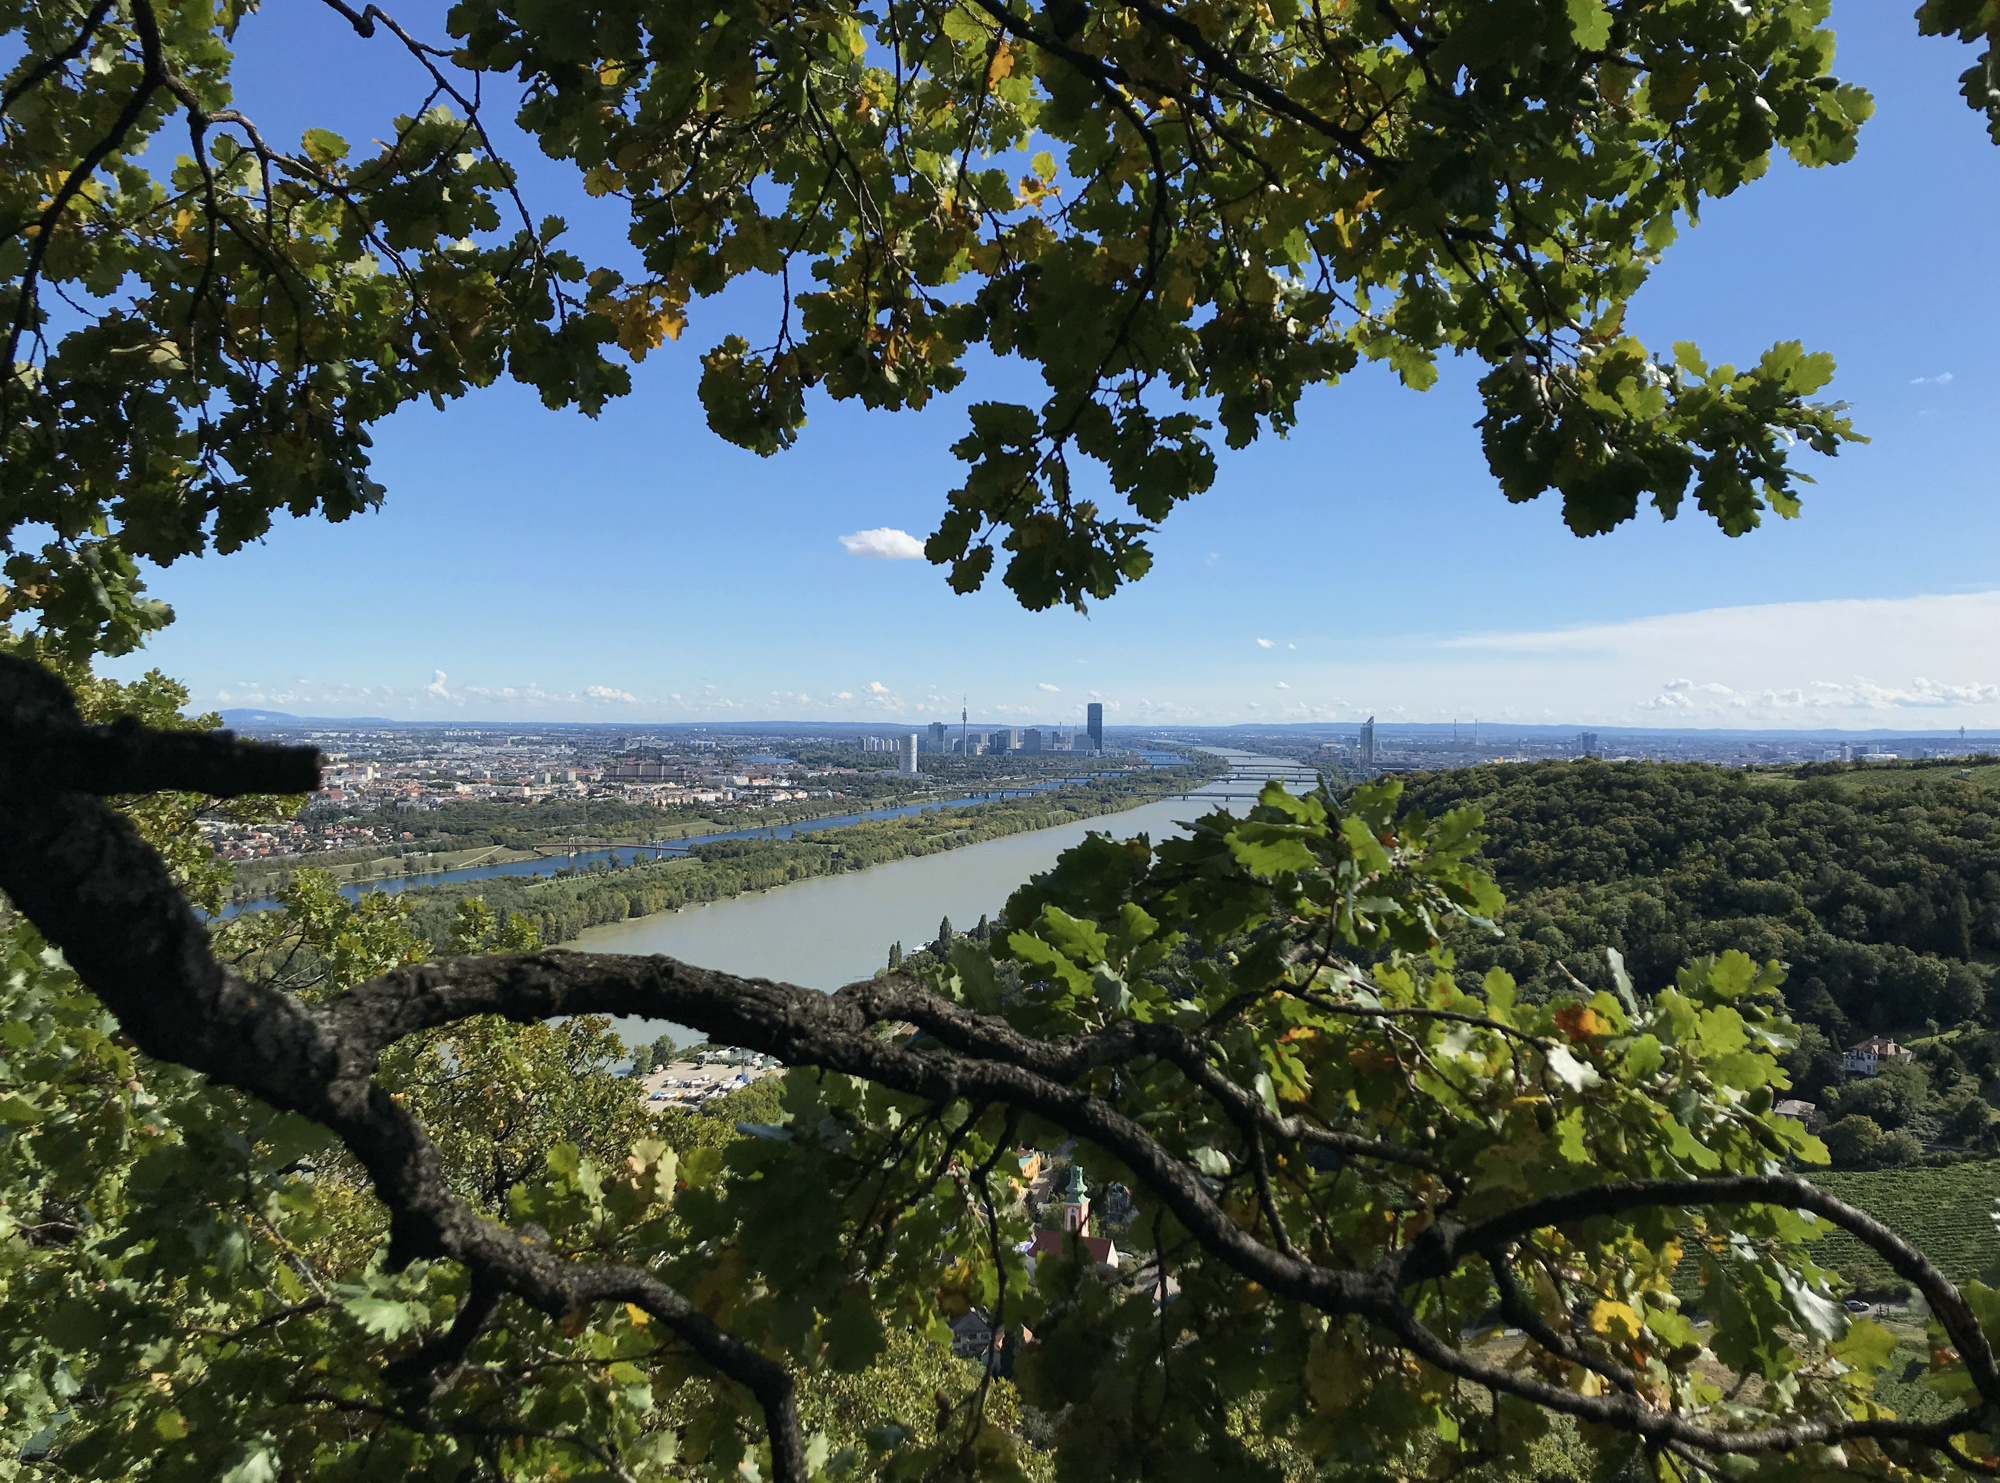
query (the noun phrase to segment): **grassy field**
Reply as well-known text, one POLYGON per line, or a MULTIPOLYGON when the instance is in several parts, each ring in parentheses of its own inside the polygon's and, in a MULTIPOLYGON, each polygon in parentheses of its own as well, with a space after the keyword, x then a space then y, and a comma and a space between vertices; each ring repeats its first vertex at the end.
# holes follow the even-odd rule
MULTIPOLYGON (((1996 1198, 2000 1198, 2000 1161, 1984 1161, 1937 1168, 1912 1168, 1859 1172, 1818 1172, 1808 1175, 1815 1185, 1873 1215, 1919 1247, 1954 1281, 1977 1277, 1989 1266, 2000 1261, 2000 1231, 1993 1219, 1996 1198)), ((1886 1266, 1853 1237, 1835 1232, 1815 1244, 1814 1260, 1868 1286, 1901 1285, 1886 1266)))
MULTIPOLYGON (((1895 763, 1857 763, 1843 770, 1820 776, 1856 797, 1898 792, 1933 784, 1964 781, 1982 789, 2000 791, 2000 762, 1973 762, 1966 765, 1947 760, 1926 762, 1920 765, 1899 765, 1895 763), (1961 780, 1960 771, 1970 774, 1961 780)), ((1791 766, 1752 773, 1757 783, 1790 790, 1808 779, 1803 769, 1791 766)))
POLYGON ((456 850, 398 855, 385 850, 332 853, 323 858, 310 855, 287 857, 275 861, 239 862, 235 870, 235 894, 238 899, 250 899, 271 893, 293 870, 311 868, 328 870, 340 884, 357 884, 433 872, 541 858, 542 851, 486 845, 456 850))

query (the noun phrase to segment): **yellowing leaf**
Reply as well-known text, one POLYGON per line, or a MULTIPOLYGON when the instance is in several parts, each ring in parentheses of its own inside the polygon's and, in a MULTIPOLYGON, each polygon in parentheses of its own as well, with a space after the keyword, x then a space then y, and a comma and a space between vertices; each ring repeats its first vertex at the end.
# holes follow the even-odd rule
POLYGON ((995 50, 990 60, 987 72, 986 85, 989 91, 1000 81, 1011 74, 1013 67, 1013 56, 1009 44, 1003 41, 995 50))
POLYGON ((347 142, 340 136, 322 128, 313 128, 305 131, 302 142, 306 155, 314 164, 323 166, 345 157, 349 148, 347 142))
POLYGON ((628 1302, 625 1306, 629 1321, 634 1327, 643 1327, 651 1323, 651 1316, 646 1310, 628 1302))
POLYGON ((606 195, 624 188, 625 180, 621 172, 607 162, 602 162, 584 173, 583 182, 587 193, 594 197, 606 195))
POLYGON ((685 289, 678 290, 671 284, 653 283, 635 286, 622 297, 600 300, 596 306, 614 322, 618 346, 637 361, 668 340, 677 339, 687 325, 685 289))
POLYGON ((1554 1014, 1555 1023, 1572 1041, 1581 1041, 1606 1032, 1606 1027, 1590 1006, 1571 1003, 1559 1007, 1554 1014))
POLYGON ((1599 1300, 1590 1312, 1589 1325, 1592 1330, 1616 1342, 1630 1344, 1638 1339, 1642 1326, 1634 1310, 1628 1304, 1607 1300, 1599 1300))

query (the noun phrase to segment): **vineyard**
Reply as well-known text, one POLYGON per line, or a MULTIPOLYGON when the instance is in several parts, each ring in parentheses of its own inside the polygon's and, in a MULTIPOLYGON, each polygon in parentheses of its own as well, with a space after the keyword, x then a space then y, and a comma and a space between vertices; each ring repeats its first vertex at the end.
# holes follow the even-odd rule
MULTIPOLYGON (((1978 1276, 2000 1259, 2000 1230, 1994 1222, 1995 1203, 2000 1197, 2000 1160, 1931 1168, 1909 1168, 1862 1172, 1822 1172, 1809 1175, 1814 1184, 1873 1215, 1919 1247, 1955 1282, 1978 1276)), ((1856 1286, 1869 1290, 1904 1286, 1877 1257, 1849 1235, 1833 1232, 1815 1245, 1813 1260, 1838 1271, 1856 1286)))

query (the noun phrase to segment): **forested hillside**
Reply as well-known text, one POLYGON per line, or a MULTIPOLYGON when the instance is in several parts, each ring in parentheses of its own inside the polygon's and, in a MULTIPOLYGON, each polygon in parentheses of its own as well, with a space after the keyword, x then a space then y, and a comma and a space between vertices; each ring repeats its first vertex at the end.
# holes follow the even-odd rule
POLYGON ((1980 1148, 1991 1141, 1992 1105, 2000 1096, 2000 988, 2000 770, 1989 766, 1805 767, 1774 772, 1692 765, 1586 761, 1492 766, 1411 777, 1404 806, 1431 816, 1472 804, 1486 815, 1484 859, 1508 897, 1498 939, 1468 928, 1457 934, 1462 974, 1475 977, 1496 964, 1514 974, 1531 998, 1574 990, 1569 974, 1595 989, 1611 986, 1605 948, 1618 949, 1640 987, 1664 986, 1692 958, 1733 948, 1789 965, 1784 995, 1807 1034, 1791 1061, 1796 1089, 1837 1119, 1827 1132, 1837 1160, 1855 1165, 1915 1155, 1911 1142, 1980 1148), (1915 1062, 1872 1081, 1843 1086, 1837 1049, 1874 1032, 1918 1043, 1915 1062), (1836 1121, 1865 1115, 1870 1126, 1836 1121))

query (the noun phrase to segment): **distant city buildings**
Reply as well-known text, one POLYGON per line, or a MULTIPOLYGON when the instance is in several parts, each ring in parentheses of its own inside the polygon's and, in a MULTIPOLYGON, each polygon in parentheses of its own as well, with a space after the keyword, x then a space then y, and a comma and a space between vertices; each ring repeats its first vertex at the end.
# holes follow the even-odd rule
POLYGON ((900 747, 899 773, 913 777, 918 774, 918 760, 919 738, 916 733, 911 733, 902 739, 900 747))
MULTIPOLYGON (((719 731, 697 726, 451 725, 308 723, 246 726, 245 730, 320 747, 323 784, 299 819, 256 825, 206 820, 203 833, 226 858, 299 857, 324 851, 391 845, 437 829, 423 814, 469 804, 548 805, 573 811, 577 828, 589 831, 600 798, 660 810, 760 810, 798 799, 834 798, 857 770, 856 748, 897 755, 894 767, 858 770, 880 780, 901 774, 913 788, 910 734, 864 736, 857 725, 719 731), (850 750, 849 766, 834 765, 842 748, 850 750)), ((1364 725, 1282 726, 1160 732, 1136 745, 1223 745, 1335 765, 1349 777, 1450 769, 1488 763, 1556 761, 1600 749, 1605 736, 1556 726, 1390 724, 1380 735, 1372 715, 1364 725)), ((1616 762, 1695 762, 1731 767, 1817 762, 1933 764, 2000 751, 2000 738, 1940 732, 1841 741, 1823 732, 1766 733, 1626 730, 1604 756, 1616 762)), ((1088 730, 1049 725, 970 731, 968 709, 955 736, 946 722, 919 724, 915 749, 943 757, 1104 751, 1102 704, 1088 705, 1088 730)))
POLYGON ((1576 745, 1579 754, 1585 756, 1598 756, 1601 752, 1599 733, 1592 731, 1583 731, 1578 734, 1576 745))

